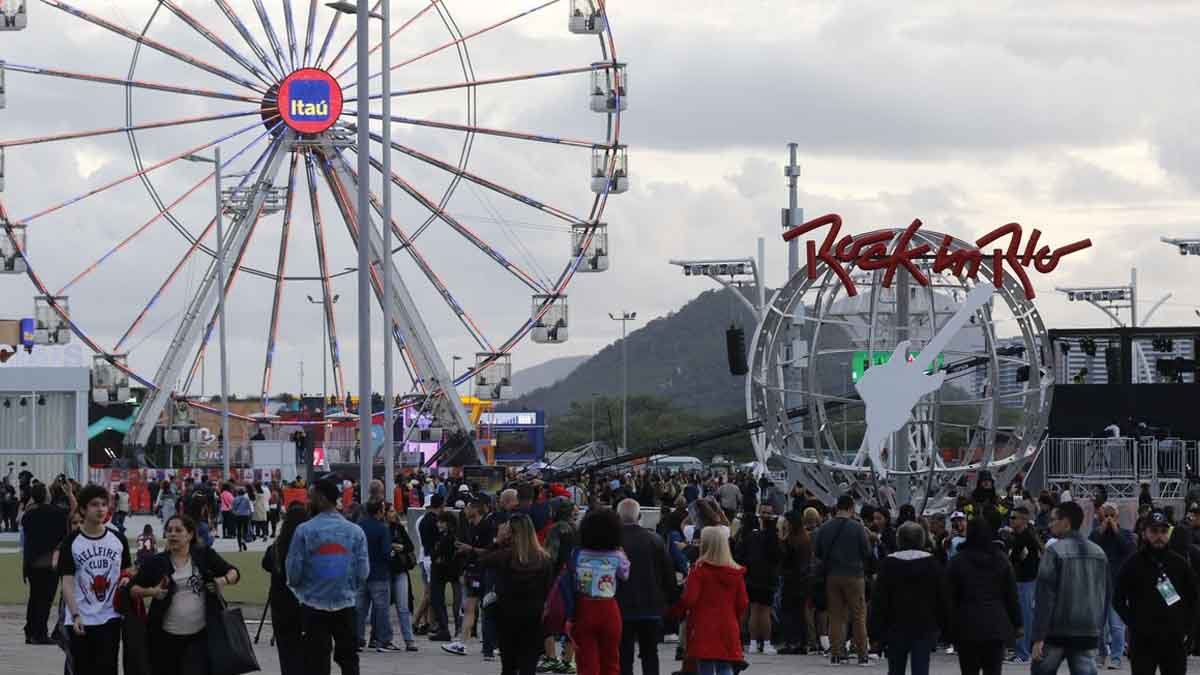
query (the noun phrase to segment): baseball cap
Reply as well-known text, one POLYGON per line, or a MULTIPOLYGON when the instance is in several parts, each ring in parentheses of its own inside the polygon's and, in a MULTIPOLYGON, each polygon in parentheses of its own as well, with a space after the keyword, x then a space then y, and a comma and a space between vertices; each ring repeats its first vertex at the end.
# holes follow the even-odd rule
POLYGON ((458 488, 458 492, 462 493, 465 492, 469 492, 470 490, 469 486, 465 483, 460 485, 458 488))
POLYGON ((444 506, 445 500, 443 496, 439 494, 435 494, 431 496, 430 503, 430 508, 440 508, 444 506))
POLYGON ((1159 510, 1154 510, 1149 517, 1149 522, 1147 523, 1147 527, 1161 527, 1166 528, 1170 526, 1170 525, 1165 513, 1159 510))
POLYGON ((966 520, 966 515, 960 511, 955 511, 950 515, 950 520, 962 519, 966 520))

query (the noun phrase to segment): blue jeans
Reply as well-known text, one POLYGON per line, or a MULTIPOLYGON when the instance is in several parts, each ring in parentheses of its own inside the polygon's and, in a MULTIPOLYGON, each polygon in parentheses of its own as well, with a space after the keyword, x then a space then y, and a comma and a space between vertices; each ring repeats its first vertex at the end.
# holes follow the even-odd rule
POLYGON ((888 661, 888 675, 904 675, 910 659, 912 675, 928 675, 930 666, 931 654, 937 643, 936 639, 913 639, 909 640, 895 640, 887 642, 886 657, 888 661))
POLYGON ((412 629, 412 621, 409 603, 409 581, 408 572, 392 575, 391 588, 393 597, 400 626, 401 635, 406 644, 412 643, 414 639, 412 629))
POLYGON ((702 660, 698 662, 698 675, 733 675, 732 663, 725 661, 714 661, 702 660))
POLYGON ((389 613, 389 599, 390 583, 386 580, 381 581, 369 581, 359 588, 357 604, 357 638, 360 643, 365 640, 365 630, 368 616, 371 616, 372 637, 377 646, 391 643, 393 635, 389 613))
POLYGON ((1098 651, 1101 658, 1108 656, 1118 659, 1123 659, 1125 651, 1125 625, 1113 607, 1110 602, 1106 610, 1106 619, 1099 642, 1098 651))
POLYGON ((1060 666, 1065 659, 1070 675, 1096 675, 1097 671, 1096 658, 1096 649, 1088 649, 1084 650, 1070 649, 1046 643, 1043 648, 1043 657, 1041 661, 1033 661, 1031 668, 1031 675, 1052 675, 1057 673, 1060 666))
POLYGON ((1036 589, 1036 581, 1017 582, 1017 593, 1024 631, 1021 637, 1016 640, 1015 651, 1017 658, 1028 662, 1031 657, 1031 639, 1034 616, 1036 589))

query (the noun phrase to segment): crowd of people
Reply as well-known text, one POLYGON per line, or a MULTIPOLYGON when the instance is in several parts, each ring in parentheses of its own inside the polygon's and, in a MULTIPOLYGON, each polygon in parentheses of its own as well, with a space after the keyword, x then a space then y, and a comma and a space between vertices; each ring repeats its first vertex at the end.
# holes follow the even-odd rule
POLYGON ((31 479, 21 490, 20 523, 28 587, 27 644, 63 644, 72 673, 115 673, 125 622, 144 624, 145 641, 125 648, 125 672, 204 673, 224 587, 239 583, 242 573, 213 549, 219 532, 244 550, 251 538, 269 540, 260 565, 270 575, 269 606, 281 673, 359 672, 359 654, 417 652, 420 637, 455 657, 498 661, 502 675, 553 673, 592 675, 658 675, 660 644, 675 644, 678 674, 733 675, 758 655, 823 654, 832 666, 886 659, 889 673, 927 674, 935 652, 955 654, 963 674, 998 673, 1004 663, 1028 664, 1035 675, 1057 672, 1064 661, 1073 675, 1120 668, 1129 659, 1134 673, 1185 673, 1188 651, 1195 651, 1200 600, 1200 504, 1191 504, 1182 520, 1143 501, 1134 528, 1122 527, 1119 509, 1100 494, 1087 512, 1068 495, 998 492, 987 474, 946 513, 921 515, 881 485, 878 505, 846 493, 829 505, 795 484, 790 491, 741 473, 632 471, 558 481, 524 471, 494 489, 434 473, 401 477, 390 496, 380 480, 362 487, 330 474, 311 483, 165 481, 155 486, 152 502, 163 523, 161 543, 150 525, 131 546, 123 533, 129 495, 60 478, 48 486, 31 479), (61 587, 58 628, 48 632, 55 592, 61 587), (288 488, 303 488, 304 499, 283 503, 288 488), (407 510, 424 510, 410 534, 407 510))

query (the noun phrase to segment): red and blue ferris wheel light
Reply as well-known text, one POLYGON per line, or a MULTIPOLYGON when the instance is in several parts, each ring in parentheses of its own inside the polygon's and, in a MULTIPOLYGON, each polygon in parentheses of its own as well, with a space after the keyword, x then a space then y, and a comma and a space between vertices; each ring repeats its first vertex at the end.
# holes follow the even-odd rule
POLYGON ((305 68, 293 72, 280 84, 277 96, 280 117, 289 128, 304 134, 319 134, 331 128, 341 115, 343 107, 343 95, 340 85, 328 72, 314 68, 305 68))

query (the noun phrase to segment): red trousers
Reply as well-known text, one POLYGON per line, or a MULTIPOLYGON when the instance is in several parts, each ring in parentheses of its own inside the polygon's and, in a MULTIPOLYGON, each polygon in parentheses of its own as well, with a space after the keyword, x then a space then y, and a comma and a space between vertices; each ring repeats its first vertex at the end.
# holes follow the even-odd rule
POLYGON ((575 612, 572 624, 571 636, 576 648, 576 664, 579 675, 620 675, 620 645, 622 629, 622 616, 616 599, 594 599, 577 595, 575 612))

